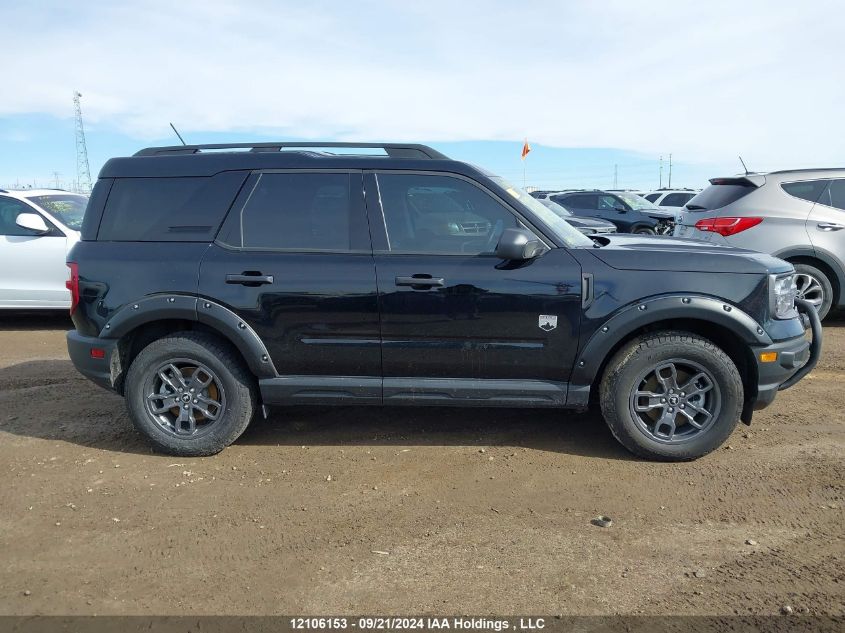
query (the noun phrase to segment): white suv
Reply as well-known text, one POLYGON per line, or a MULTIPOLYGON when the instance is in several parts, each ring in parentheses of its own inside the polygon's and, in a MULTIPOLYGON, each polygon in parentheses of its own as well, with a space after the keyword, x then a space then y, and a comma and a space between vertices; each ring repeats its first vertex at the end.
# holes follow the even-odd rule
POLYGON ((0 189, 0 309, 69 309, 71 296, 65 285, 68 275, 66 264, 66 253, 79 239, 82 222, 88 200, 86 196, 58 190, 20 190, 10 191, 0 189))
POLYGON ((675 212, 681 211, 685 204, 695 196, 701 190, 683 189, 662 189, 648 193, 641 194, 645 199, 664 210, 675 212))

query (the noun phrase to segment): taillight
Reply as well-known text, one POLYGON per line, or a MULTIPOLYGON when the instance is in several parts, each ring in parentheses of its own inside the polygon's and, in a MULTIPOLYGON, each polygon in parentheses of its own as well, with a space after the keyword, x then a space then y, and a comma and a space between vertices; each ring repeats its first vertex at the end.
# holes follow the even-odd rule
POLYGON ((724 236, 731 236, 753 227, 759 224, 763 221, 763 217, 718 217, 699 220, 695 225, 695 228, 701 231, 708 232, 714 232, 724 236))
POLYGON ((70 276, 66 283, 66 288, 71 292, 71 299, 70 314, 73 315, 79 303, 79 283, 78 264, 74 262, 66 262, 70 270, 70 276))

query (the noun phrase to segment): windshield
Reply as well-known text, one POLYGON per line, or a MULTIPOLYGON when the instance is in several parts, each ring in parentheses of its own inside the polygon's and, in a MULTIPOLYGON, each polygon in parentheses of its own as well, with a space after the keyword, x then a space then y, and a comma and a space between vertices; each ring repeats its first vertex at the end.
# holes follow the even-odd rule
POLYGON ((491 180, 520 202, 523 206, 527 207, 541 220, 554 231, 556 236, 568 247, 593 246, 594 242, 569 224, 560 216, 523 190, 514 186, 504 179, 497 176, 490 176, 491 180))
POLYGON ((89 199, 84 195, 64 194, 50 195, 34 196, 29 199, 67 227, 77 231, 81 230, 85 210, 89 199))
POLYGON ((539 199, 539 202, 557 214, 562 217, 571 217, 572 213, 562 206, 556 202, 552 200, 548 199, 539 199))
POLYGON ((651 202, 643 198, 636 194, 625 192, 617 192, 614 194, 623 200, 634 210, 659 210, 659 208, 651 202))

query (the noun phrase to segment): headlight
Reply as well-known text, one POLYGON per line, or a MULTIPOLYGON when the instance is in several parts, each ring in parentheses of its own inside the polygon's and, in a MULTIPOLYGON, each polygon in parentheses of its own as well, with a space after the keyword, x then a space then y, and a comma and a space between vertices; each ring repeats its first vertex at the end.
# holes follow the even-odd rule
POLYGON ((769 284, 770 288, 770 299, 772 316, 777 319, 787 319, 794 318, 798 315, 795 305, 795 298, 797 294, 797 287, 794 273, 790 273, 783 275, 771 275, 769 284))

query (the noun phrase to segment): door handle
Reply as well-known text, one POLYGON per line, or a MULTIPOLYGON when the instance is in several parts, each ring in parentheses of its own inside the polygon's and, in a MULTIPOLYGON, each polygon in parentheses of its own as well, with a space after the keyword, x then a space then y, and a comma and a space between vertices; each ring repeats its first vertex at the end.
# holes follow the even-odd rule
POLYGON ((257 286, 265 284, 272 284, 274 280, 273 275, 263 275, 262 273, 254 271, 246 271, 241 274, 227 274, 225 279, 227 284, 240 284, 248 286, 257 286))
POLYGON ((823 222, 821 223, 817 223, 817 228, 822 231, 828 232, 841 230, 841 229, 845 228, 845 225, 838 224, 834 223, 827 223, 823 222))
POLYGON ((397 276, 395 279, 395 286, 410 286, 414 289, 426 289, 434 287, 443 287, 445 282, 443 278, 435 278, 428 275, 415 275, 411 276, 397 276))

